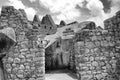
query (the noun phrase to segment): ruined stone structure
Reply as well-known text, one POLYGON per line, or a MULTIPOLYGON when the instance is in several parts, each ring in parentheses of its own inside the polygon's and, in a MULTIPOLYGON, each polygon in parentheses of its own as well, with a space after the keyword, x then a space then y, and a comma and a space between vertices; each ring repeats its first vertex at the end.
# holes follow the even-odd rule
POLYGON ((44 32, 42 32, 48 35, 56 33, 57 29, 57 27, 54 22, 51 16, 49 15, 45 15, 47 16, 44 16, 41 22, 42 26, 40 27, 42 27, 44 32))
POLYGON ((38 15, 35 15, 33 20, 32 23, 34 29, 39 29, 39 32, 42 34, 46 35, 50 35, 56 33, 57 29, 57 27, 54 22, 51 16, 49 15, 44 16, 42 20, 43 21, 40 21, 38 15))
MULTIPOLYGON (((76 63, 71 65, 75 66, 71 69, 74 70, 75 70, 78 77, 78 80, 118 80, 120 79, 119 75, 120 67, 119 68, 120 62, 119 64, 120 60, 119 54, 120 48, 119 49, 120 39, 120 32, 119 28, 120 20, 120 12, 117 12, 115 16, 111 18, 104 21, 105 27, 105 29, 104 29, 99 26, 100 27, 96 27, 94 22, 89 22, 91 23, 86 24, 86 26, 82 27, 76 34, 75 32, 75 37, 72 38, 73 42, 73 44, 70 42, 69 42, 71 39, 69 38, 65 40, 62 39, 60 44, 58 45, 63 46, 59 49, 63 51, 64 52, 66 51, 61 49, 66 49, 66 48, 71 51, 68 52, 73 54, 71 58, 69 55, 69 63, 76 63), (66 40, 67 42, 68 40, 68 45, 72 45, 71 46, 64 46, 67 45, 67 44, 66 40), (63 43, 65 44, 62 44, 63 43), (71 47, 72 46, 72 49, 71 47), (62 48, 63 47, 65 48, 62 48)), ((57 49, 56 45, 58 44, 54 44, 54 47, 49 47, 53 49, 52 50, 50 49, 45 51, 52 51, 51 53, 52 55, 56 54, 53 52, 57 49)), ((66 31, 70 31, 72 30, 68 29, 64 32, 66 35, 66 31)), ((51 56, 51 60, 54 60, 52 58, 51 56)), ((57 42, 58 41, 54 42, 57 43, 57 42)), ((49 62, 53 63, 51 61, 49 62)), ((80 25, 79 27, 81 27, 80 25)), ((52 44, 51 46, 53 46, 52 44)), ((69 66, 71 66, 70 64, 69 66)))
POLYGON ((45 64, 44 51, 45 53, 44 48, 42 44, 42 40, 39 33, 39 29, 38 31, 36 30, 33 31, 33 27, 28 20, 24 11, 24 10, 21 9, 17 10, 13 8, 15 7, 9 6, 3 6, 2 9, 0 17, 0 25, 1 29, 6 29, 8 27, 13 28, 15 32, 15 37, 16 43, 7 53, 6 51, 6 55, 2 60, 2 61, 4 65, 4 71, 5 79, 2 80, 44 80, 45 71, 44 62, 45 64))
MULTIPOLYGON (((0 79, 7 80, 45 80, 45 68, 48 69, 62 69, 67 68, 77 73, 78 80, 119 80, 120 78, 119 76, 120 72, 120 53, 119 55, 120 49, 120 12, 117 12, 116 15, 111 18, 104 21, 105 26, 105 30, 100 27, 96 27, 95 22, 79 23, 81 24, 76 26, 79 28, 79 31, 71 27, 67 28, 67 26, 73 24, 78 22, 74 22, 66 25, 64 22, 61 22, 61 25, 65 27, 58 28, 62 31, 62 28, 64 28, 64 30, 61 37, 57 37, 53 43, 49 41, 47 42, 52 44, 48 46, 47 46, 45 50, 45 45, 44 38, 47 35, 53 36, 53 35, 49 35, 56 33, 57 29, 56 25, 54 23, 51 19, 50 15, 46 15, 41 22, 36 14, 33 20, 34 21, 29 21, 26 16, 26 13, 21 9, 17 10, 13 8, 15 7, 9 6, 3 6, 2 9, 0 17, 0 66, 0 72, 3 72, 0 76, 4 76, 0 79), (84 26, 79 26, 83 24, 87 24, 84 26), (76 30, 77 32, 74 31, 76 30)), ((56 35, 54 35, 54 37, 56 37, 56 35)))
POLYGON ((91 22, 87 24, 86 25, 84 28, 81 29, 87 29, 92 30, 96 29, 96 24, 93 22, 91 22))
POLYGON ((116 56, 114 45, 115 46, 114 40, 114 36, 111 36, 107 31, 103 30, 104 31, 98 30, 85 30, 80 33, 77 33, 77 37, 76 41, 78 42, 75 43, 75 47, 76 51, 75 49, 76 58, 75 56, 76 62, 76 68, 78 73, 79 79, 80 80, 107 80, 105 79, 110 80, 116 80, 115 77, 116 73, 115 75, 116 65, 116 58, 117 54, 116 56))
POLYGON ((63 21, 60 21, 59 27, 62 27, 68 25, 64 22, 66 21, 61 20, 63 21))
POLYGON ((104 21, 105 25, 105 30, 104 30, 101 28, 97 28, 93 30, 87 30, 85 29, 77 33, 76 32, 75 41, 75 58, 76 68, 78 79, 79 80, 118 80, 120 79, 119 74, 120 67, 118 66, 120 65, 119 62, 119 50, 120 50, 119 46, 120 41, 119 37, 120 32, 119 27, 120 19, 119 14, 120 16, 120 12, 117 12, 115 16, 104 21))

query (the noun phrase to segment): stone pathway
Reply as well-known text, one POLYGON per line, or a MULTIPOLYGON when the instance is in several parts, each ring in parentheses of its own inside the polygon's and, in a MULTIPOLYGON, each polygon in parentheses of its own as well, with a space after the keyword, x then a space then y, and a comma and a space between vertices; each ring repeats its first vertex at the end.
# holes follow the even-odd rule
POLYGON ((53 71, 47 72, 45 76, 45 80, 77 80, 77 77, 75 76, 76 75, 71 72, 67 70, 56 70, 58 71, 53 71))

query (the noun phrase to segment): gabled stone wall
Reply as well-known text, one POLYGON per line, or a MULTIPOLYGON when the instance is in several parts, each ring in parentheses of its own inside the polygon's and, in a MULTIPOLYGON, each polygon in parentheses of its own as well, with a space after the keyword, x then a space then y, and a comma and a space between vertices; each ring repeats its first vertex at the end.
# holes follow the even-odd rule
POLYGON ((39 31, 41 34, 48 35, 55 34, 57 31, 57 27, 54 22, 51 16, 49 15, 45 15, 42 19, 42 21, 40 21, 38 16, 36 15, 35 14, 33 21, 32 22, 33 28, 39 29, 39 31))

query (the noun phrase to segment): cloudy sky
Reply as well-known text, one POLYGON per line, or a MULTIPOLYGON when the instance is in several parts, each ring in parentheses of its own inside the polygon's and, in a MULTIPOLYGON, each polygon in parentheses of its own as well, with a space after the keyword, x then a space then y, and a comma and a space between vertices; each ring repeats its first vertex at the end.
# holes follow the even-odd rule
POLYGON ((112 16, 119 10, 120 10, 120 0, 0 0, 0 9, 1 7, 1 6, 6 5, 11 5, 15 7, 17 9, 21 8, 24 9, 27 14, 29 20, 32 20, 34 15, 37 14, 38 14, 40 19, 45 15, 48 14, 50 14, 54 20, 56 24, 59 24, 60 20, 64 20, 67 24, 68 23, 75 21, 81 22, 84 21, 95 21, 97 25, 99 25, 103 27, 103 20, 104 20, 112 16))

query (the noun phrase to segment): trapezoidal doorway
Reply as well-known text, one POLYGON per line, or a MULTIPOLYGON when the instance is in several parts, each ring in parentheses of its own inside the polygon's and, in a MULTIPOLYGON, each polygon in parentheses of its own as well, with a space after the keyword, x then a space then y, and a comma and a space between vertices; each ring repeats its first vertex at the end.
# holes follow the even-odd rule
POLYGON ((69 42, 68 40, 64 40, 62 43, 59 41, 54 42, 53 44, 46 48, 45 53, 45 75, 46 73, 45 78, 45 80, 77 80, 77 78, 74 71, 71 69, 71 52, 72 54, 71 49, 71 47, 66 47, 66 45, 70 46, 69 42))

